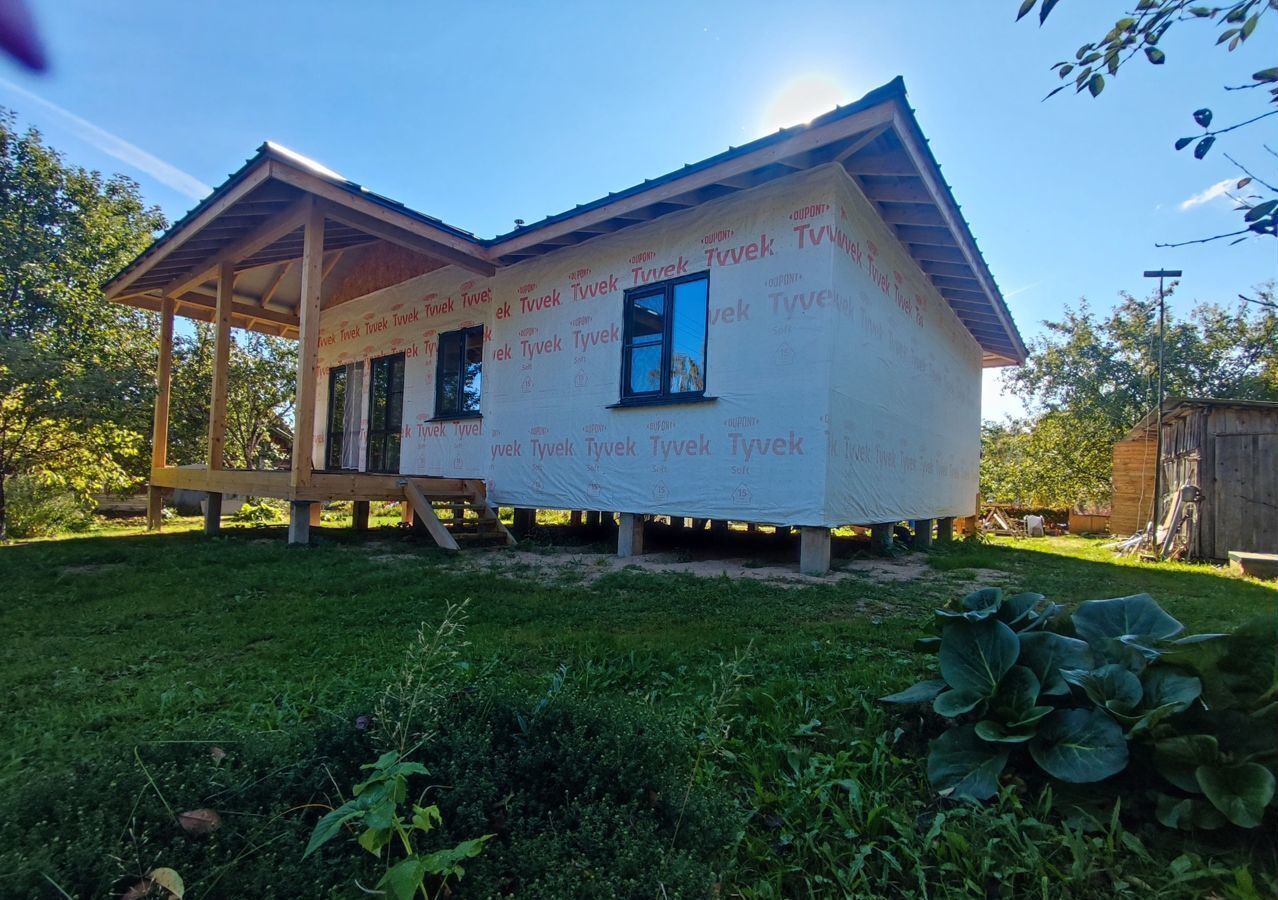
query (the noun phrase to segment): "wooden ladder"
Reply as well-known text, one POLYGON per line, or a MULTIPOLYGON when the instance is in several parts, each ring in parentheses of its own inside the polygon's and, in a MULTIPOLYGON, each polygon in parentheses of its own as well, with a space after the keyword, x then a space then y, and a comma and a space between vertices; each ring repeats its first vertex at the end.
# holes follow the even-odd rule
POLYGON ((404 483, 405 498, 439 547, 456 552, 462 544, 469 546, 507 546, 516 544, 515 539, 500 521, 496 513, 487 503, 485 486, 482 481, 463 480, 461 490, 442 490, 433 488, 429 479, 406 479, 404 483))

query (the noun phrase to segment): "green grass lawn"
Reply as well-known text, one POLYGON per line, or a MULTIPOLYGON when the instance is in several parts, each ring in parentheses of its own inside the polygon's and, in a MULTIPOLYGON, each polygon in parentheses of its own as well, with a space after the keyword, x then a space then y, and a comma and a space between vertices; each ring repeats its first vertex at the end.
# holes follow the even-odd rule
MULTIPOLYGON (((311 548, 286 547, 280 528, 239 528, 209 540, 187 520, 151 536, 132 525, 104 527, 93 535, 0 547, 3 733, 0 786, 0 821, 36 775, 73 784, 75 771, 136 771, 135 749, 185 741, 213 741, 228 747, 272 735, 294 737, 368 710, 382 686, 392 679, 419 624, 438 622, 449 603, 469 600, 466 655, 492 680, 535 697, 562 671, 578 693, 631 700, 695 731, 702 703, 724 661, 743 654, 740 714, 728 738, 731 752, 700 772, 723 785, 744 811, 746 824, 723 888, 725 895, 798 896, 894 892, 884 885, 923 885, 934 895, 1013 895, 1200 895, 1208 890, 1241 892, 1251 876, 1262 896, 1275 864, 1271 845, 1193 843, 1131 825, 1093 835, 1061 828, 1039 798, 1011 793, 988 809, 937 805, 925 786, 921 760, 906 752, 896 725, 873 701, 914 681, 930 662, 910 649, 934 607, 988 577, 1009 590, 1037 590, 1062 603, 1148 591, 1191 632, 1223 630, 1278 607, 1278 588, 1207 566, 1118 561, 1097 542, 1075 538, 1005 541, 934 551, 921 577, 894 582, 858 575, 799 585, 621 569, 601 575, 587 562, 533 575, 488 572, 470 554, 451 558, 390 527, 360 538, 336 528, 319 528, 311 548)), ((0 847, 0 880, 41 869, 55 897, 61 863, 43 835, 28 833, 28 845, 0 847)), ((298 888, 299 895, 353 895, 351 884, 298 888)), ((222 884, 187 896, 221 896, 222 884)))

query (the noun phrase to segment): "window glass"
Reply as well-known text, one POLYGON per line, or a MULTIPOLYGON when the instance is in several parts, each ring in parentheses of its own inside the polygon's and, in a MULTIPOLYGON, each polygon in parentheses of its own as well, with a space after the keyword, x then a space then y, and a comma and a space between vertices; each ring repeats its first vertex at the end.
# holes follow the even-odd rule
POLYGON ((399 467, 399 452, 405 365, 405 359, 403 353, 373 360, 371 365, 368 461, 367 467, 370 472, 397 472, 399 467))
POLYGON ((483 335, 482 328, 468 330, 465 334, 465 355, 462 372, 463 387, 460 408, 463 412, 479 412, 482 381, 482 367, 483 335))
POLYGON ((331 369, 330 375, 328 417, 328 428, 325 467, 329 469, 338 469, 342 467, 344 436, 343 429, 348 379, 348 366, 331 369))
POLYGON ((659 392, 661 388, 662 348, 660 344, 644 346, 636 346, 630 350, 629 367, 630 376, 628 386, 628 393, 633 394, 659 392))
POLYGON ((646 343, 651 340, 660 340, 664 336, 665 324, 665 292, 656 294, 634 298, 632 307, 631 338, 637 343, 646 343))
POLYGON ((435 416, 439 417, 477 415, 481 410, 483 340, 483 327, 472 327, 464 330, 442 334, 439 340, 435 416))
POLYGON ((701 274, 647 287, 625 295, 625 328, 623 354, 622 400, 629 398, 651 402, 666 397, 704 393, 706 386, 706 359, 708 274, 701 274))
POLYGON ((705 278, 676 284, 673 289, 672 349, 670 359, 670 394, 705 391, 704 358, 707 318, 708 283, 705 278))

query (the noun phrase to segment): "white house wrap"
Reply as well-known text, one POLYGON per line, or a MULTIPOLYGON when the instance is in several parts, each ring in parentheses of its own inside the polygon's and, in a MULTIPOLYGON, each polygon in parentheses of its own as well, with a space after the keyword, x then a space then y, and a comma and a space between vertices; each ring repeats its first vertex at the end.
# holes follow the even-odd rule
MULTIPOLYGON (((324 312, 319 352, 323 368, 404 352, 406 359, 400 473, 486 479, 491 502, 509 506, 643 512, 818 526, 969 514, 976 495, 979 445, 981 350, 839 166, 829 165, 502 270, 490 279, 446 267, 324 312), (709 271, 706 393, 714 400, 619 409, 624 290, 698 271, 709 271), (438 334, 478 324, 484 326, 482 418, 440 419, 434 415, 438 334)), ((327 396, 320 392, 315 440, 316 466, 323 463, 327 396)))
MULTIPOLYGON (((106 286, 108 297, 162 313, 162 362, 174 314, 215 322, 217 354, 225 354, 233 325, 299 338, 297 426, 290 472, 229 472, 214 452, 205 476, 166 463, 167 368, 161 364, 149 515, 158 526, 161 493, 176 487, 286 497, 295 503, 291 540, 305 541, 308 504, 338 498, 407 500, 441 546, 458 547, 450 533, 473 529, 507 540, 491 506, 623 512, 619 552, 632 552, 643 535, 635 517, 648 514, 804 526, 805 572, 828 565, 829 526, 919 522, 930 540, 930 521, 973 513, 977 494, 981 368, 1022 362, 1026 352, 1001 296, 896 80, 831 113, 495 238, 481 239, 369 191, 270 143, 106 286)), ((225 373, 211 394, 210 447, 225 428, 225 373)))

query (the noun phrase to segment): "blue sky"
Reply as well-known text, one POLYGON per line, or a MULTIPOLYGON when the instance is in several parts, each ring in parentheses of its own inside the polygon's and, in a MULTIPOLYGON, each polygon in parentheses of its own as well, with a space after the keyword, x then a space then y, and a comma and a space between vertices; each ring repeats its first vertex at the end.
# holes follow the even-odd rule
MULTIPOLYGON (((1123 2, 1062 2, 1043 29, 1032 19, 1014 22, 1015 0, 803 3, 471 4, 281 2, 129 3, 30 0, 53 66, 41 77, 0 61, 0 102, 40 129, 73 163, 134 176, 148 198, 175 219, 268 139, 282 143, 371 188, 485 237, 652 177, 814 115, 902 74, 920 121, 1026 339, 1081 296, 1106 310, 1123 290, 1145 294, 1144 268, 1183 268, 1186 274, 1172 308, 1185 313, 1198 299, 1227 301, 1278 273, 1278 240, 1157 250, 1154 243, 1192 239, 1236 228, 1230 202, 1211 189, 1238 174, 1218 150, 1231 150, 1254 165, 1260 128, 1272 145, 1278 130, 1267 122, 1218 145, 1205 162, 1171 150, 1175 138, 1197 132, 1189 111, 1211 105, 1220 121, 1247 118, 1261 109, 1255 91, 1225 95, 1221 88, 1271 64, 1261 39, 1229 55, 1195 22, 1175 29, 1164 42, 1167 65, 1132 64, 1095 101, 1066 92, 1040 103, 1056 81, 1048 66, 1102 33, 1123 8, 1123 2)), ((994 417, 1016 408, 987 372, 984 415, 994 417)))

